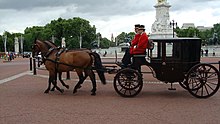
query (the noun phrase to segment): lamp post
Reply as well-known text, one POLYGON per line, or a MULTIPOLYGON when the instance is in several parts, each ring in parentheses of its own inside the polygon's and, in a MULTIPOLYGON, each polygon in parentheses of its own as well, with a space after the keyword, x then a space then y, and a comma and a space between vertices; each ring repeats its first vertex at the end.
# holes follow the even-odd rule
POLYGON ((22 54, 23 56, 24 52, 23 45, 24 47, 23 42, 23 36, 21 34, 20 39, 21 51, 22 54))
POLYGON ((80 38, 79 36, 80 42, 80 50, 82 47, 82 39, 81 30, 80 32, 80 38))
POLYGON ((81 24, 80 29, 80 35, 79 33, 80 36, 79 37, 80 49, 82 48, 82 36, 81 31, 83 24, 81 24))
POLYGON ((98 41, 97 45, 99 49, 100 47, 100 38, 101 36, 99 32, 97 35, 97 43, 98 41))
POLYGON ((6 55, 7 49, 7 35, 4 35, 4 49, 6 55))
POLYGON ((172 26, 173 30, 173 39, 174 37, 174 30, 176 26, 177 28, 177 21, 176 23, 173 19, 171 23, 170 21, 170 26, 172 26))

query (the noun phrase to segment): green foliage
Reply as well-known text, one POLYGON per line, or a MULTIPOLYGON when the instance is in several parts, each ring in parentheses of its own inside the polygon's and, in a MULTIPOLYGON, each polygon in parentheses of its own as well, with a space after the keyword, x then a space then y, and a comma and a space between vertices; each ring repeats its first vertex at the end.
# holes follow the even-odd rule
POLYGON ((81 31, 82 41, 82 47, 87 48, 91 48, 90 43, 95 40, 96 36, 96 30, 95 26, 92 27, 89 23, 89 21, 83 19, 78 17, 75 17, 71 19, 66 19, 58 18, 57 20, 53 20, 48 24, 42 27, 36 26, 35 26, 31 28, 26 28, 25 31, 25 38, 27 41, 28 42, 33 42, 35 38, 39 39, 40 40, 51 40, 53 35, 55 38, 55 44, 59 46, 61 45, 61 41, 64 36, 66 40, 65 39, 68 48, 79 48, 79 39, 80 33, 81 31))
POLYGON ((4 47, 3 38, 0 34, 0 52, 3 51, 4 51, 4 47))
POLYGON ((100 41, 100 47, 103 48, 109 48, 111 45, 111 41, 110 40, 106 38, 102 38, 100 41))
POLYGON ((134 38, 135 34, 134 32, 127 33, 123 32, 116 37, 116 38, 118 42, 118 45, 122 43, 129 42, 134 38))
POLYGON ((220 24, 215 24, 213 28, 209 30, 201 31, 200 31, 196 28, 181 29, 177 27, 175 30, 175 33, 176 31, 178 37, 198 37, 202 39, 203 44, 213 44, 215 39, 216 43, 220 44, 220 24), (218 36, 213 36, 214 33, 218 34, 216 35, 218 36))

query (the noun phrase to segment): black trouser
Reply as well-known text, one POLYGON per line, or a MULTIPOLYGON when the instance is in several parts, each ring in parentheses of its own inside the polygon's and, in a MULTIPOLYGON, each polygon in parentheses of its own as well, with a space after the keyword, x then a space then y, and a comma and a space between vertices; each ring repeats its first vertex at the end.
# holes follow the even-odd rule
POLYGON ((139 71, 141 74, 141 65, 147 65, 147 62, 144 56, 142 57, 133 57, 133 59, 132 68, 139 71))
POLYGON ((131 65, 131 60, 130 49, 128 49, 130 48, 126 49, 125 53, 122 59, 122 62, 126 68, 130 63, 131 65))

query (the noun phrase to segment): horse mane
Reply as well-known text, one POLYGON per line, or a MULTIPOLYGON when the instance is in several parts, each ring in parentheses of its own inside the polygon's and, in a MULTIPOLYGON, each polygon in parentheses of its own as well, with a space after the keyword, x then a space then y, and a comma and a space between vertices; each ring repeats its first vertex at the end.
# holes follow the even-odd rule
POLYGON ((57 47, 57 45, 51 41, 46 41, 44 42, 48 42, 52 44, 57 47))
POLYGON ((38 40, 36 41, 41 42, 46 45, 47 48, 50 49, 52 47, 51 44, 45 41, 38 40))

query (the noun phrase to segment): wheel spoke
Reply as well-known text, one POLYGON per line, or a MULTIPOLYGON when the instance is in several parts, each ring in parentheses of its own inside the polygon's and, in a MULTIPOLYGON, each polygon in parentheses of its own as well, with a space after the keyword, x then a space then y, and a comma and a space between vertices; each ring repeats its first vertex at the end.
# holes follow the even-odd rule
POLYGON ((206 85, 204 85, 206 90, 207 94, 210 95, 208 89, 206 85))
POLYGON ((130 95, 132 95, 131 90, 129 90, 130 95))
POLYGON ((119 91, 121 92, 123 90, 122 86, 119 91))
POLYGON ((217 87, 218 84, 211 82, 207 81, 207 83, 214 85, 216 85, 217 87))
POLYGON ((203 90, 204 90, 202 85, 201 97, 202 95, 203 97, 203 90))
POLYGON ((214 77, 218 75, 214 72, 213 72, 206 78, 211 78, 211 77, 214 73, 214 77))
POLYGON ((212 89, 213 92, 214 90, 210 85, 206 83, 205 85, 206 85, 211 89, 212 89))
POLYGON ((124 92, 124 96, 126 94, 127 90, 125 88, 124 92))
POLYGON ((195 93, 196 95, 198 93, 199 89, 197 89, 195 93))

